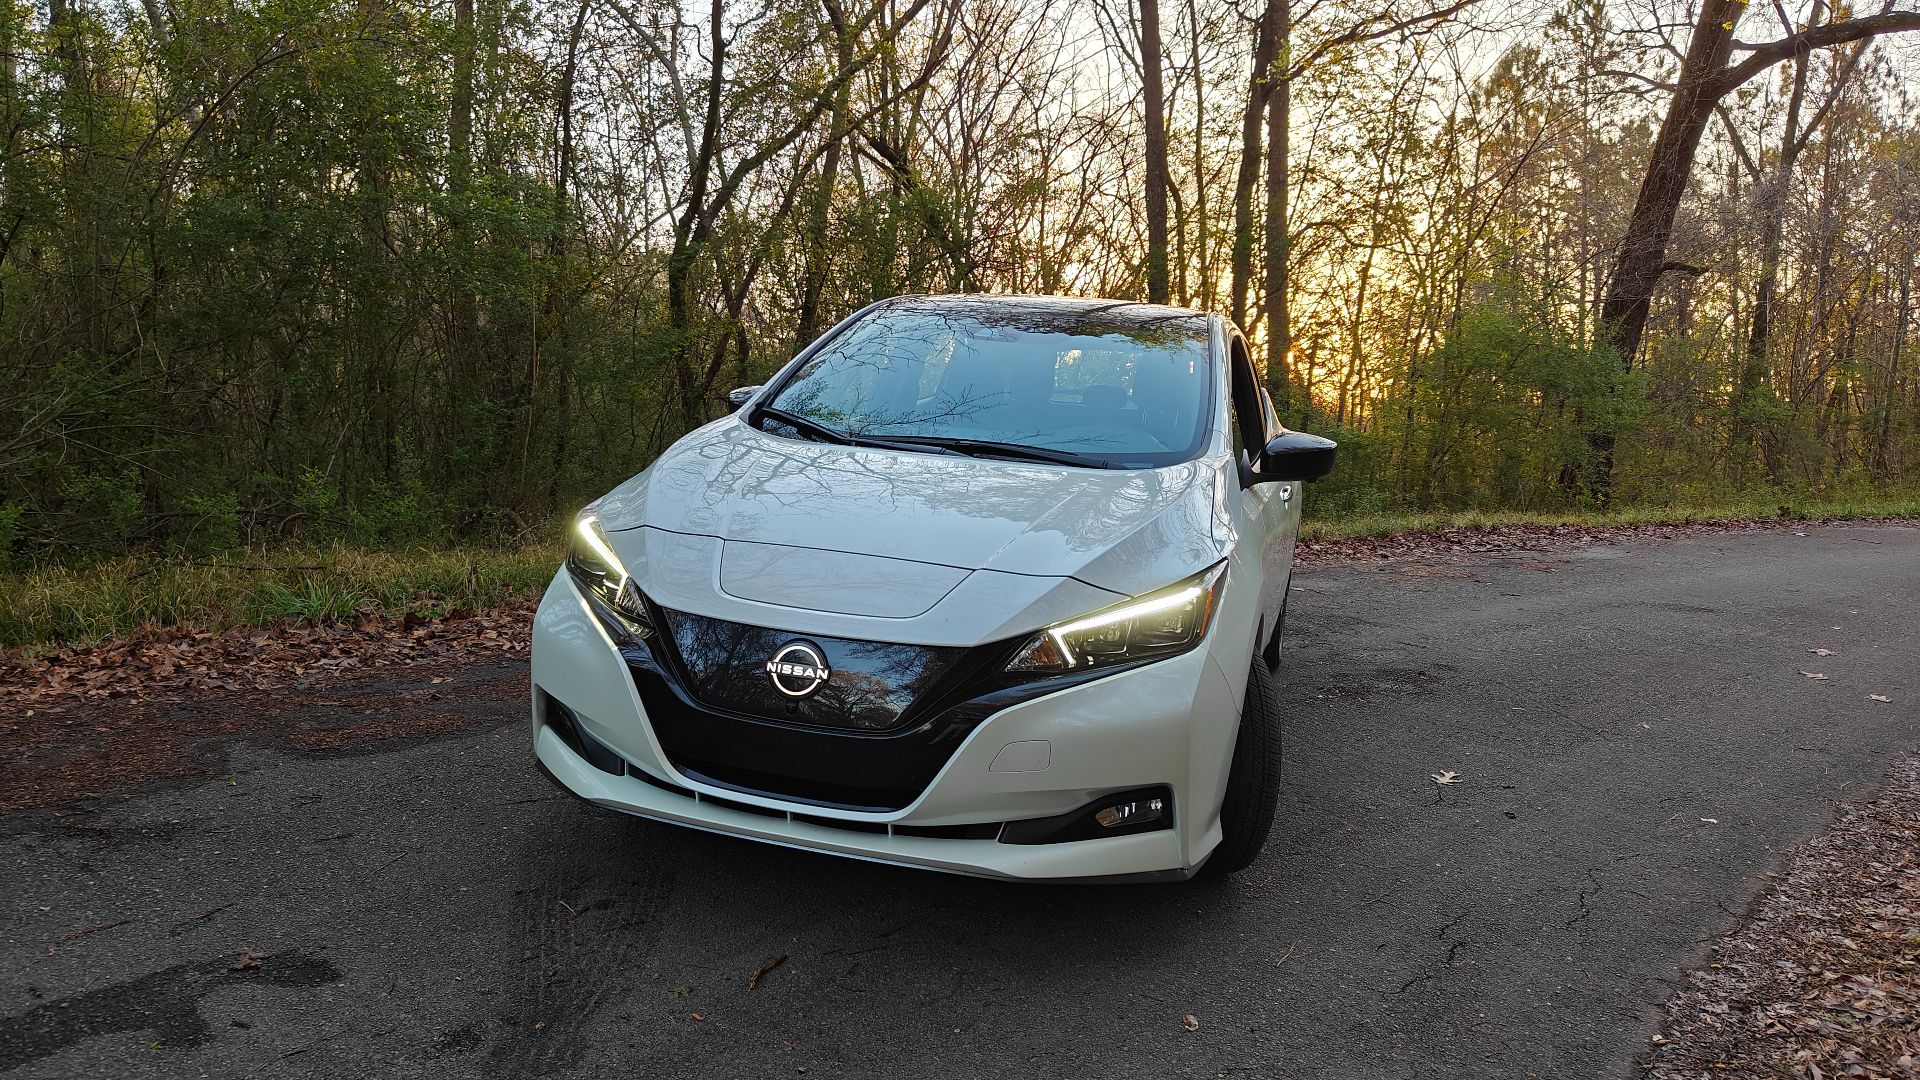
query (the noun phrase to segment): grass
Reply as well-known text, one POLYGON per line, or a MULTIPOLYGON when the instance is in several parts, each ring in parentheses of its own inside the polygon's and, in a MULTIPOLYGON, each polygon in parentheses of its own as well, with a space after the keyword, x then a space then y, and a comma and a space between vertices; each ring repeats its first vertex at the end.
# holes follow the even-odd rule
POLYGON ((1575 525, 1592 526, 1682 523, 1730 519, 1747 520, 1782 517, 1811 521, 1839 521, 1878 518, 1920 518, 1920 496, 1868 496, 1855 498, 1782 500, 1776 497, 1717 504, 1618 507, 1608 512, 1447 511, 1371 514, 1322 518, 1313 516, 1310 492, 1300 536, 1304 539, 1325 540, 1364 537, 1376 537, 1449 528, 1488 528, 1505 525, 1575 525))
POLYGON ((176 626, 209 631, 280 622, 325 622, 348 618, 358 609, 393 617, 411 611, 429 615, 497 606, 509 600, 537 595, 546 585, 566 554, 558 544, 541 543, 513 548, 474 547, 381 551, 343 547, 257 551, 200 559, 136 555, 75 568, 53 567, 0 577, 0 647, 27 648, 86 643, 154 627, 176 626))
MULTIPOLYGON (((433 616, 458 608, 480 609, 540 593, 566 554, 556 541, 515 547, 461 547, 370 551, 347 547, 278 549, 199 559, 137 555, 75 568, 54 567, 0 576, 0 648, 45 649, 127 635, 148 627, 176 627, 211 631, 281 622, 324 622, 348 618, 358 609, 391 617, 414 611, 433 616)), ((1479 528, 1515 524, 1636 524, 1785 516, 1801 519, 1920 518, 1920 495, 1782 502, 1779 497, 1708 506, 1623 507, 1606 514, 1485 511, 1359 515, 1333 518, 1308 517, 1301 529, 1305 539, 1372 537, 1453 527, 1479 528)))

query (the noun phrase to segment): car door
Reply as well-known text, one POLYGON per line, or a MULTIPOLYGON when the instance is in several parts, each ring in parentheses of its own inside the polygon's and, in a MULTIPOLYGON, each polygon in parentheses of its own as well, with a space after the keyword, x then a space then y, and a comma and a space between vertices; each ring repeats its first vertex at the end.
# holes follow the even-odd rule
MULTIPOLYGON (((1242 518, 1248 533, 1247 542, 1257 545, 1262 569, 1260 643, 1264 648, 1284 609, 1293 546, 1298 524, 1299 484, 1292 481, 1241 485, 1242 518)), ((1247 463, 1257 463, 1267 441, 1281 430, 1271 402, 1255 376, 1244 340, 1235 334, 1231 347, 1231 399, 1236 453, 1247 463)))

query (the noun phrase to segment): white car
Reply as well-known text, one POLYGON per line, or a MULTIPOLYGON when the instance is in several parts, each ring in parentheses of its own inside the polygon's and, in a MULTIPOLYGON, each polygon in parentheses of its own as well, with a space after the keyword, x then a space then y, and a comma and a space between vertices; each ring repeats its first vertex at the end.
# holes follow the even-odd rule
POLYGON ((532 655, 534 750, 541 767, 564 788, 601 806, 660 821, 861 859, 1006 879, 1159 880, 1247 868, 1262 848, 1275 811, 1281 736, 1274 677, 1304 483, 1332 468, 1334 443, 1280 428, 1237 328, 1219 316, 1121 301, 954 295, 883 300, 840 322, 765 384, 730 394, 737 411, 696 430, 578 516, 570 556, 537 610, 532 655))

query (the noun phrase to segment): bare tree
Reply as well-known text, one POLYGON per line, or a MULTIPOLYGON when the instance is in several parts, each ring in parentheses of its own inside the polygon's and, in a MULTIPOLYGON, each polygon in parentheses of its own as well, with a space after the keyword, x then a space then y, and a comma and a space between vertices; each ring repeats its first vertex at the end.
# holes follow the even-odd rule
MULTIPOLYGON (((1734 27, 1747 6, 1740 0, 1703 0, 1641 187, 1604 294, 1600 319, 1600 340, 1630 367, 1641 343, 1655 286, 1666 272, 1691 266, 1667 260, 1667 248, 1703 133, 1720 101, 1735 89, 1776 64, 1811 51, 1871 38, 1879 34, 1920 29, 1920 13, 1887 11, 1877 15, 1823 24, 1764 44, 1752 45, 1735 40, 1734 27), (1748 54, 1736 63, 1731 59, 1735 50, 1748 54)), ((1608 431, 1594 431, 1589 438, 1594 457, 1592 493, 1603 502, 1611 496, 1615 437, 1608 431)))
POLYGON ((1168 213, 1168 148, 1162 68, 1162 47, 1158 0, 1139 0, 1139 35, 1145 116, 1145 205, 1148 239, 1146 257, 1147 290, 1150 302, 1163 304, 1169 301, 1168 213))
POLYGON ((1640 346, 1653 290, 1663 273, 1680 267, 1667 261, 1666 250, 1702 135, 1718 103, 1731 92, 1770 67, 1810 51, 1862 40, 1879 34, 1920 29, 1920 13, 1887 11, 1881 14, 1819 25, 1765 44, 1751 45, 1735 41, 1734 26, 1747 5, 1737 0, 1704 0, 1645 173, 1641 188, 1604 295, 1601 317, 1602 340, 1629 364, 1640 346), (1736 50, 1748 54, 1737 63, 1730 60, 1736 50))

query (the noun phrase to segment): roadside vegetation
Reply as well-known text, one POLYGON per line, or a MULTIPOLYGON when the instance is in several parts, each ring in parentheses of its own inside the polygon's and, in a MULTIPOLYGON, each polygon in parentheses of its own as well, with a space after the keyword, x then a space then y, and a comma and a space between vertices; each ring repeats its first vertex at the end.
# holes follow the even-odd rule
POLYGON ((56 565, 0 577, 0 647, 30 649, 91 642, 174 626, 203 632, 282 623, 320 624, 352 621, 357 615, 391 619, 411 613, 428 618, 488 609, 539 595, 565 555, 558 541, 544 540, 512 547, 433 547, 372 552, 343 545, 238 551, 216 556, 134 555, 106 559, 80 567, 56 565))
POLYGON ((1013 0, 754 0, 686 6, 472 2, 0 3, 0 514, 0 570, 55 584, 9 600, 8 638, 104 633, 139 618, 247 619, 402 603, 417 590, 470 602, 454 580, 470 553, 418 573, 327 555, 323 571, 230 571, 236 562, 312 565, 312 550, 494 549, 579 505, 721 411, 728 388, 758 382, 846 313, 898 292, 1014 291, 1164 300, 1233 315, 1248 330, 1280 417, 1342 442, 1341 470, 1313 498, 1334 519, 1383 528, 1433 512, 1569 514, 1653 504, 1776 506, 1835 492, 1907 491, 1920 481, 1920 364, 1916 364, 1920 145, 1909 40, 1920 15, 1857 16, 1844 6, 1411 0, 1020 3, 1013 0), (102 591, 96 623, 65 598, 61 566, 102 591))
POLYGON ((1572 526, 1599 529, 1616 526, 1782 518, 1812 521, 1835 521, 1920 518, 1920 494, 1863 494, 1852 497, 1816 498, 1771 492, 1725 502, 1617 507, 1607 512, 1587 511, 1478 510, 1366 513, 1317 513, 1310 491, 1300 537, 1304 540, 1335 540, 1454 529, 1483 529, 1517 525, 1572 526))
MULTIPOLYGON (((358 618, 396 619, 411 613, 426 618, 490 609, 539 596, 565 555, 565 546, 557 524, 513 545, 434 545, 373 550, 344 543, 239 549, 216 554, 141 554, 0 574, 0 648, 35 650, 90 643, 167 628, 214 632, 253 625, 349 623, 358 618)), ((1596 530, 1622 526, 1786 517, 1810 521, 1920 518, 1920 495, 1783 501, 1772 495, 1716 505, 1619 508, 1611 512, 1453 511, 1357 514, 1316 512, 1310 496, 1301 539, 1314 542, 1515 526, 1567 526, 1596 530)))

